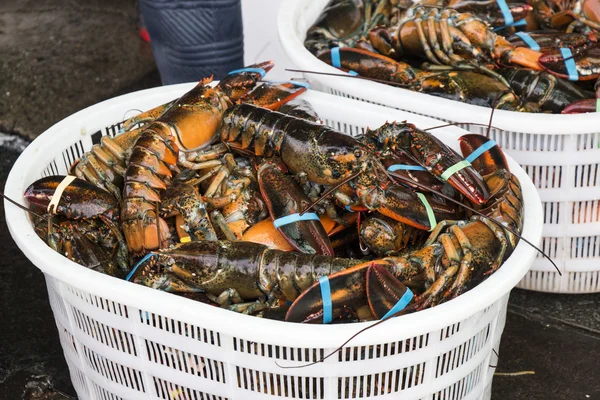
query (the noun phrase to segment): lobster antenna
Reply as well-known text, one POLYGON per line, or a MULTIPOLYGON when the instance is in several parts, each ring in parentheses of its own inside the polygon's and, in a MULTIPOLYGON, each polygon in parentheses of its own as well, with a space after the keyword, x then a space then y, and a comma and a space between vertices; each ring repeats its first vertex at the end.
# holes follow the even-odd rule
MULTIPOLYGON (((497 96, 496 100, 494 102, 491 112, 489 121, 488 126, 485 137, 488 138, 489 138, 490 133, 492 125, 492 121, 494 114, 495 108, 496 110, 497 103, 499 100, 500 96, 497 96)), ((497 128, 496 128, 494 129, 499 129, 497 128)))
POLYGON ((303 70, 297 69, 290 69, 286 68, 286 71, 292 72, 296 72, 313 74, 322 75, 343 77, 350 78, 372 81, 398 87, 405 88, 410 87, 411 85, 399 83, 400 82, 394 82, 381 79, 374 78, 357 75, 352 75, 340 73, 339 74, 335 73, 322 72, 318 71, 303 70))
POLYGON ((143 113, 143 111, 139 109, 135 108, 131 108, 133 109, 127 109, 129 110, 125 111, 121 119, 123 121, 127 120, 126 119, 125 117, 129 112, 134 111, 138 111, 139 113, 143 113))
POLYGON ((477 126, 491 127, 495 129, 501 129, 496 127, 489 124, 485 124, 468 122, 452 122, 454 123, 449 123, 432 127, 426 128, 427 129, 422 129, 420 130, 427 131, 442 128, 450 126, 457 126, 460 124, 467 124, 477 126))
POLYGON ((427 131, 441 128, 451 126, 456 126, 459 124, 467 124, 477 126, 483 126, 487 127, 486 135, 485 136, 489 139, 489 134, 492 127, 495 129, 500 130, 500 128, 493 126, 492 123, 494 112, 500 99, 501 95, 497 95, 493 103, 491 108, 492 108, 488 124, 484 124, 467 122, 459 122, 449 123, 432 127, 426 129, 422 129, 423 131, 427 131))
MULTIPOLYGON (((524 241, 539 252, 543 256, 548 259, 557 271, 560 276, 562 276, 561 272, 553 260, 540 249, 528 240, 511 228, 505 226, 495 219, 485 215, 477 210, 450 197, 440 192, 427 187, 419 182, 414 181, 410 180, 410 184, 414 185, 421 189, 429 191, 441 197, 454 203, 462 206, 474 213, 488 220, 493 222, 502 228, 510 232, 524 241)), ((408 183, 409 179, 404 177, 403 176, 393 172, 389 172, 389 174, 403 181, 408 183)))
POLYGON ((401 313, 403 314, 408 311, 412 311, 416 308, 417 304, 412 304, 397 312, 391 315, 387 319, 382 319, 366 327, 361 329, 354 334, 344 342, 338 347, 328 354, 313 362, 298 366, 281 366, 276 360, 275 362, 278 367, 285 369, 295 369, 308 367, 323 362, 335 354, 339 352, 350 342, 359 335, 370 329, 371 329, 391 319, 395 316, 401 313))
MULTIPOLYGON (((44 220, 49 221, 49 218, 48 218, 33 211, 27 207, 24 206, 11 199, 7 196, 4 193, 0 192, 0 195, 11 203, 24 210, 44 220)), ((53 222, 52 223, 55 227, 60 228, 60 226, 53 222)))
POLYGON ((298 214, 301 216, 327 197, 333 192, 346 183, 359 176, 362 172, 363 171, 359 171, 359 172, 353 175, 352 175, 345 179, 341 182, 334 186, 330 188, 322 195, 314 201, 298 214))

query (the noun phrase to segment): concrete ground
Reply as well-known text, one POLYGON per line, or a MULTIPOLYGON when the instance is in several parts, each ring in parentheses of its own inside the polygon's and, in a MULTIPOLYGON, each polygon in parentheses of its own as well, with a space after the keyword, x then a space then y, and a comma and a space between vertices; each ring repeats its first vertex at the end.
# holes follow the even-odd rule
MULTIPOLYGON (((160 85, 149 45, 140 40, 136 28, 136 9, 134 1, 104 0, 61 1, 57 0, 4 0, 0 5, 0 168, 0 186, 4 186, 10 168, 28 141, 56 122, 87 106, 123 93, 160 85)), ((503 335, 497 372, 501 373, 494 378, 492 399, 600 399, 600 294, 573 296, 545 294, 514 290, 510 299, 506 327, 503 335), (510 375, 531 370, 534 374, 510 375)), ((22 254, 11 239, 4 221, 3 202, 0 212, 0 242, 3 248, 0 273, 0 399, 71 399, 76 395, 71 384, 48 301, 43 276, 22 254)))

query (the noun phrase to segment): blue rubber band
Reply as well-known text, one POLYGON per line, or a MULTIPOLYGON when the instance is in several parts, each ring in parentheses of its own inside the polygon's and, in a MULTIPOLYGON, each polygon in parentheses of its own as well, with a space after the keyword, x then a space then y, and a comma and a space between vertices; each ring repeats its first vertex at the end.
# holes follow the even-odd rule
MULTIPOLYGON (((331 58, 332 66, 336 68, 342 68, 341 64, 340 51, 340 47, 335 47, 330 50, 331 55, 331 58)), ((357 76, 360 74, 357 72, 349 69, 348 73, 353 76, 357 76)))
POLYGON ((297 86, 305 87, 307 90, 310 89, 310 84, 306 82, 290 80, 287 81, 275 82, 272 83, 289 83, 293 84, 297 86))
POLYGON ((125 280, 127 281, 131 281, 130 280, 139 266, 144 262, 148 260, 149 258, 154 257, 158 257, 158 255, 153 253, 149 253, 140 260, 129 273, 126 278, 125 280))
POLYGON ((390 166, 386 170, 392 172, 399 170, 422 171, 426 171, 426 168, 425 168, 421 166, 413 165, 399 164, 395 164, 390 166))
POLYGON ((510 26, 514 23, 514 19, 507 4, 505 0, 496 0, 496 4, 497 3, 504 18, 505 22, 505 27, 510 26))
POLYGON ((332 66, 334 66, 336 68, 341 68, 340 52, 340 48, 339 47, 335 47, 331 49, 331 58, 332 66))
POLYGON ((537 43, 530 35, 525 32, 516 32, 515 35, 519 37, 527 44, 529 48, 536 51, 540 51, 540 47, 537 43))
POLYGON ((231 75, 243 72, 255 72, 260 74, 262 79, 266 75, 266 71, 264 69, 260 68, 243 68, 241 69, 237 69, 229 72, 228 75, 231 75))
POLYGON ((332 322, 332 302, 330 285, 329 280, 327 276, 322 276, 324 277, 319 278, 319 282, 323 301, 323 323, 326 324, 332 322))
POLYGON ((569 48, 560 48, 560 51, 565 63, 569 77, 568 79, 572 81, 576 81, 580 79, 579 78, 572 52, 569 48))
POLYGON ((351 209, 351 206, 345 206, 345 209, 350 212, 355 212, 355 211, 351 209))
POLYGON ((306 213, 302 215, 296 213, 290 215, 279 218, 273 221, 273 224, 276 228, 296 222, 300 221, 313 220, 319 220, 318 214, 314 213, 306 213))
POLYGON ((513 23, 509 25, 505 25, 492 29, 493 32, 497 32, 509 27, 525 26, 527 23, 525 19, 521 19, 521 20, 514 22, 513 23))
POLYGON ((497 144, 494 140, 489 140, 489 141, 485 143, 479 147, 468 156, 464 159, 466 160, 470 163, 471 163, 485 152, 490 149, 497 145, 497 144))
POLYGON ((406 291, 396 304, 380 319, 382 320, 386 319, 392 316, 398 312, 404 309, 410 302, 413 298, 413 292, 408 288, 406 288, 406 291))

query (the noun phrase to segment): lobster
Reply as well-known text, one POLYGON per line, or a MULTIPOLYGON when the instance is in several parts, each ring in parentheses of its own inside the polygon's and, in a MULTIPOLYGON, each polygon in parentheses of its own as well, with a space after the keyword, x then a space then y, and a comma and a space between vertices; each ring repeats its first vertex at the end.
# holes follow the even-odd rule
MULTIPOLYGON (((321 322, 340 315, 349 304, 356 308, 368 305, 374 318, 384 318, 407 291, 405 286, 413 288, 419 294, 404 305, 410 305, 404 312, 426 308, 459 295, 495 271, 512 252, 519 239, 512 232, 521 233, 522 196, 518 180, 509 171, 504 156, 498 148, 494 148, 485 152, 472 163, 483 174, 492 193, 490 200, 481 211, 486 216, 495 220, 495 223, 476 215, 465 221, 441 221, 432 232, 422 248, 411 251, 403 256, 392 256, 369 262, 362 263, 328 277, 331 290, 332 315, 324 315, 324 301, 321 295, 321 283, 315 283, 298 297, 290 307, 286 315, 286 321, 305 322, 321 322), (382 288, 386 288, 387 295, 380 295, 382 288)), ((466 156, 489 140, 479 135, 466 135, 461 138, 461 149, 466 156)))
POLYGON ((507 80, 516 94, 520 96, 527 105, 529 109, 558 113, 569 110, 569 105, 576 102, 591 98, 595 95, 593 92, 581 89, 570 82, 559 78, 543 71, 536 71, 525 69, 507 69, 500 72, 507 80))
MULTIPOLYGON (((111 193, 120 200, 122 196, 123 180, 134 145, 140 136, 145 126, 163 115, 176 103, 176 99, 135 116, 123 122, 121 132, 113 138, 106 136, 102 137, 101 142, 95 145, 70 167, 70 173, 81 179, 89 181, 111 193), (138 124, 142 127, 135 129, 138 124)), ((261 76, 272 68, 273 62, 264 62, 247 67, 254 68, 256 72, 242 72, 230 75, 217 85, 216 90, 222 94, 221 99, 226 103, 220 103, 223 107, 230 101, 247 101, 267 107, 276 108, 288 99, 299 94, 305 89, 291 82, 285 83, 266 83, 249 93, 261 76)), ((208 114, 195 121, 210 131, 210 126, 219 120, 208 114)), ((194 138, 185 136, 180 139, 188 141, 199 140, 204 144, 210 137, 199 135, 194 138)), ((181 136, 177 126, 184 121, 178 121, 171 127, 174 134, 181 136)), ((180 147, 184 149, 198 143, 180 143, 180 147)), ((171 110, 171 118, 176 119, 175 110, 171 110)), ((183 108, 193 107, 193 100, 183 108)), ((210 83, 209 78, 201 83, 210 83)), ((195 111, 200 111, 200 102, 195 111)), ((209 106, 205 111, 211 111, 209 106)))
POLYGON ((340 0, 331 0, 326 6, 315 23, 308 29, 304 44, 309 51, 317 56, 324 51, 336 46, 351 47, 370 29, 380 23, 386 24, 398 10, 397 6, 388 1, 340 0))
POLYGON ((119 218, 119 204, 116 198, 107 192, 86 181, 70 176, 49 176, 33 182, 25 191, 24 197, 34 209, 42 209, 50 214, 46 230, 37 230, 38 234, 55 250, 84 265, 95 268, 104 268, 112 274, 117 276, 117 272, 110 259, 96 243, 101 243, 113 250, 116 262, 122 273, 128 272, 129 268, 126 244, 117 223, 119 218), (59 223, 55 232, 54 215, 67 220, 59 223), (101 235, 93 232, 100 232, 106 227, 109 231, 101 235))
MULTIPOLYGON (((214 88, 207 85, 211 79, 205 79, 194 88, 179 99, 165 106, 159 117, 145 125, 132 150, 127 169, 124 176, 123 203, 121 214, 124 235, 129 249, 133 254, 141 254, 149 250, 159 248, 166 239, 167 226, 157 213, 155 204, 159 203, 161 199, 160 193, 169 185, 179 157, 180 147, 186 151, 192 151, 203 148, 211 143, 221 124, 222 114, 234 101, 243 98, 254 103, 259 100, 246 94, 273 64, 268 61, 229 75, 214 88)), ((266 96, 271 107, 278 107, 283 101, 279 94, 275 96, 266 96)), ((301 93, 305 88, 292 90, 288 97, 289 100, 301 93)), ((150 111, 152 118, 160 112, 150 111)), ((137 117, 136 122, 147 116, 137 117)))
MULTIPOLYGON (((504 78, 500 79, 472 71, 454 70, 434 71, 424 71, 413 67, 406 63, 367 50, 355 48, 344 48, 338 50, 341 69, 354 71, 362 77, 370 78, 384 82, 390 82, 411 90, 476 105, 514 111, 527 111, 520 99, 513 91, 504 78)), ((332 65, 332 56, 331 51, 324 51, 319 58, 325 62, 332 65)))
POLYGON ((149 275, 166 282, 173 276, 184 283, 185 290, 200 290, 217 296, 227 292, 229 299, 234 291, 243 300, 253 300, 265 295, 290 300, 295 299, 319 277, 346 269, 362 261, 310 254, 302 254, 270 249, 259 243, 236 241, 194 241, 180 244, 174 248, 149 253, 138 265, 131 278, 134 283, 151 284, 156 280, 147 280, 149 275), (160 267, 162 274, 156 273, 156 267, 160 267))
MULTIPOLYGON (((405 190, 391 182, 379 160, 367 145, 350 136, 324 126, 246 104, 241 104, 228 109, 225 114, 221 137, 233 150, 264 157, 278 155, 293 174, 305 176, 309 182, 332 187, 338 200, 343 201, 342 206, 375 209, 384 214, 424 229, 432 229, 426 207, 414 192, 405 190)), ((429 169, 439 176, 443 175, 443 171, 460 161, 445 145, 423 131, 414 131, 414 125, 400 125, 392 124, 384 128, 403 128, 397 140, 387 140, 382 136, 374 139, 412 152, 429 169), (435 166, 432 157, 437 157, 435 166), (424 151, 427 146, 431 152, 424 151)), ((466 168, 446 177, 447 182, 478 204, 484 202, 487 196, 482 178, 471 168, 466 168)), ((441 213, 442 219, 456 214, 456 210, 430 198, 429 203, 441 213)))
POLYGON ((485 23, 470 13, 462 13, 450 8, 441 9, 417 5, 409 10, 398 25, 390 28, 378 27, 369 32, 367 39, 368 43, 381 53, 395 59, 405 56, 414 56, 428 59, 432 64, 451 66, 457 69, 477 70, 497 78, 495 73, 484 65, 488 63, 499 64, 507 64, 512 63, 534 69, 540 68, 537 63, 540 53, 527 48, 517 48, 501 36, 491 31, 485 23))

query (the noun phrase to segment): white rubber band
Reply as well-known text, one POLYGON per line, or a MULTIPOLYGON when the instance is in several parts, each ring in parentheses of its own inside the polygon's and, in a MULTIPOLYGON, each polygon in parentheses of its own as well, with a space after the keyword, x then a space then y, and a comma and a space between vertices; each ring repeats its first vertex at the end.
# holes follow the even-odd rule
POLYGON ((47 208, 47 212, 56 214, 56 211, 60 200, 65 189, 70 185, 72 181, 76 179, 77 176, 67 175, 61 182, 57 187, 47 208))

